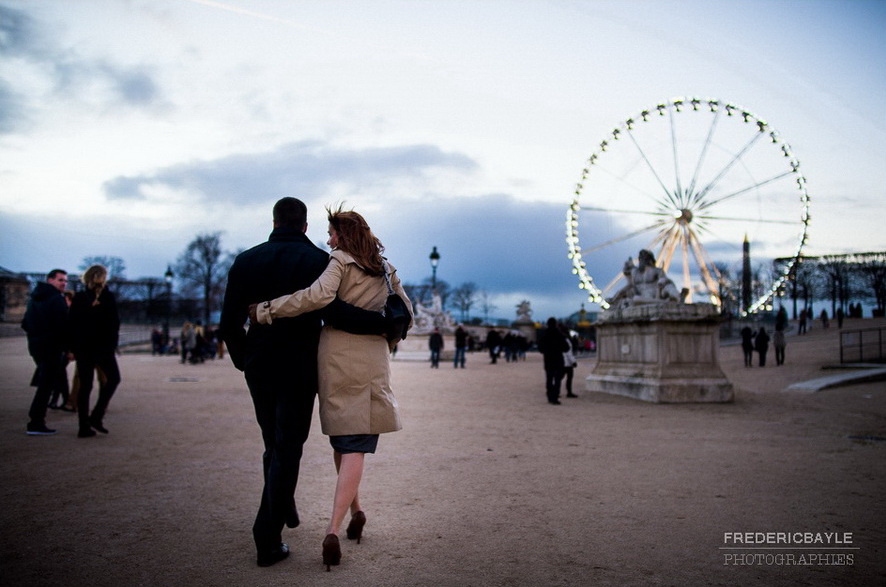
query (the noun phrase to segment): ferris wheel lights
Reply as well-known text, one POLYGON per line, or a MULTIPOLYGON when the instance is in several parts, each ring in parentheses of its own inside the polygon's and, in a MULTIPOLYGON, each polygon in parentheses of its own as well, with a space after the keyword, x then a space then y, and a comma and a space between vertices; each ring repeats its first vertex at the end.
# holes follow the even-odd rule
MULTIPOLYGON (((640 148, 635 139, 635 128, 639 122, 650 122, 653 112, 657 110, 661 118, 667 113, 671 121, 672 139, 676 141, 673 128, 676 113, 688 111, 690 105, 693 111, 703 110, 702 103, 714 114, 709 139, 717 120, 722 120, 719 114, 721 108, 725 108, 727 116, 736 118, 741 114, 741 120, 760 135, 767 133, 777 157, 778 148, 788 160, 790 172, 774 177, 769 182, 792 174, 800 191, 801 205, 803 209, 801 219, 803 224, 796 255, 799 255, 808 238, 807 229, 809 219, 808 208, 809 196, 806 190, 806 180, 802 175, 798 161, 794 158, 789 145, 783 141, 777 131, 767 123, 742 107, 715 99, 683 96, 674 98, 642 111, 636 116, 626 119, 611 132, 610 136, 601 142, 598 149, 589 158, 582 172, 581 181, 576 187, 575 196, 567 216, 567 241, 570 251, 568 257, 572 262, 572 273, 578 275, 579 288, 588 292, 588 299, 605 310, 611 305, 604 299, 605 293, 594 282, 582 257, 577 228, 580 221, 578 214, 582 207, 580 201, 581 193, 585 188, 584 184, 596 170, 600 163, 597 158, 610 156, 609 151, 618 151, 621 147, 611 141, 618 141, 627 133, 632 141, 640 148)), ((695 218, 696 233, 700 228, 707 232, 707 215, 700 215, 691 202, 682 202, 683 191, 679 187, 672 192, 665 187, 666 194, 678 199, 681 203, 675 206, 661 206, 654 213, 660 217, 659 226, 680 225, 684 230, 688 228, 688 222, 695 218)), ((787 280, 792 279, 791 263, 780 276, 776 277, 777 283, 750 307, 742 311, 742 316, 759 312, 764 309, 771 310, 774 297, 787 280)), ((709 298, 712 304, 719 306, 723 303, 707 275, 706 287, 693 286, 700 299, 709 298)), ((693 237, 693 230, 688 230, 689 238, 693 237)), ((646 158, 641 148, 641 155, 646 158)))

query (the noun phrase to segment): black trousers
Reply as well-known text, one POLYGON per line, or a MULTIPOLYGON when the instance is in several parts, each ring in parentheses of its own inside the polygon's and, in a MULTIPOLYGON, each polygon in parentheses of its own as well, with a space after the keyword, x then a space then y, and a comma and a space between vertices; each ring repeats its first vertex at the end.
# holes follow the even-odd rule
POLYGON ((39 424, 45 423, 47 408, 51 395, 61 379, 66 376, 63 370, 63 362, 64 354, 60 352, 48 352, 33 358, 36 364, 35 378, 37 387, 29 411, 30 423, 39 424))
POLYGON ((545 368, 546 387, 547 401, 552 402, 558 401, 560 395, 561 385, 565 372, 565 368, 545 368))
POLYGON ((775 356, 777 365, 781 365, 784 363, 785 355, 785 347, 775 346, 775 356))
POLYGON ((316 373, 306 373, 295 370, 282 360, 279 364, 288 366, 285 371, 279 368, 247 369, 246 380, 253 401, 257 423, 260 427, 264 446, 263 459, 264 483, 259 507, 253 527, 253 535, 258 552, 273 549, 281 543, 281 534, 285 521, 292 516, 297 521, 297 512, 294 499, 304 444, 309 434, 317 385, 316 373))
POLYGON ((80 387, 77 402, 77 407, 80 429, 90 429, 90 420, 101 422, 103 419, 111 398, 121 381, 121 377, 114 351, 109 351, 91 355, 76 356, 76 361, 80 387), (106 375, 106 381, 99 386, 99 395, 91 414, 89 409, 91 393, 97 367, 106 375))

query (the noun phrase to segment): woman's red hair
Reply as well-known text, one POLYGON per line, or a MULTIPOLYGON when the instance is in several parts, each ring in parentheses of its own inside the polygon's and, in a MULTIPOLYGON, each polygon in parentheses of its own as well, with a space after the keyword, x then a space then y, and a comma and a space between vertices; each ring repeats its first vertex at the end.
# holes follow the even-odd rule
POLYGON ((360 266, 371 275, 384 276, 383 254, 384 248, 379 239, 374 235, 365 219, 358 213, 352 210, 348 211, 342 209, 340 204, 337 210, 327 209, 329 223, 335 229, 338 239, 338 248, 352 255, 360 266))

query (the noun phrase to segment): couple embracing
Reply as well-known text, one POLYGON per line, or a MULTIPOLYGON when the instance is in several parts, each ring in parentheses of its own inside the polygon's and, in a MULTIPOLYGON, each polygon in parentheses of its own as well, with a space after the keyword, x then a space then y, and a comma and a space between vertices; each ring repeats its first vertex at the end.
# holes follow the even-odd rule
POLYGON ((282 528, 300 525, 294 498, 303 446, 309 434, 315 395, 319 395, 321 430, 329 436, 338 475, 331 516, 322 545, 322 558, 327 570, 341 561, 339 529, 350 511, 347 537, 359 543, 366 520, 360 504, 358 491, 366 453, 375 453, 379 435, 401 429, 398 407, 390 386, 390 346, 385 334, 391 325, 381 312, 391 287, 412 308, 395 271, 382 256, 384 248, 361 215, 352 211, 328 209, 330 255, 315 246, 307 237, 307 210, 305 204, 296 198, 282 198, 273 207, 273 230, 268 241, 239 254, 229 272, 220 326, 234 365, 245 374, 264 444, 263 462, 264 485, 253 529, 258 566, 269 566, 289 556, 288 546, 282 542, 282 528))

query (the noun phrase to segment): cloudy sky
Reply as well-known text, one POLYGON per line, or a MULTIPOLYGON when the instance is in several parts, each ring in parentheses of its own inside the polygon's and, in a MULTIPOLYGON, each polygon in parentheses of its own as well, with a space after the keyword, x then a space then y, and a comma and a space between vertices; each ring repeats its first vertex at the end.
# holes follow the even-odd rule
POLYGON ((470 280, 493 295, 497 316, 513 317, 517 301, 530 299, 536 319, 570 314, 585 300, 567 258, 563 221, 586 159, 616 125, 636 112, 677 96, 714 97, 746 107, 778 129, 802 163, 812 201, 807 254, 886 250, 883 222, 886 191, 886 34, 886 2, 871 0, 470 1, 203 0, 0 0, 0 266, 15 271, 44 271, 59 265, 75 271, 86 256, 110 255, 124 258, 128 277, 160 276, 197 234, 222 231, 222 246, 231 251, 252 246, 268 237, 273 201, 286 194, 302 198, 310 208, 309 237, 325 241, 324 206, 343 202, 366 215, 407 284, 430 277, 429 252, 436 245, 442 257, 437 276, 455 286, 470 280))

